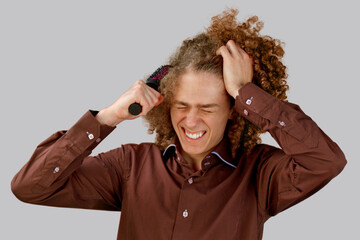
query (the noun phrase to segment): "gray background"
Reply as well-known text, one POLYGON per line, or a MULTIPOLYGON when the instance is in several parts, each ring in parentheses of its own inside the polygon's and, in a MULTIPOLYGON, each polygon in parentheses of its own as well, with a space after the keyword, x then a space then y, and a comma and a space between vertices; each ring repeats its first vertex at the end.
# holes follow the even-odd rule
MULTIPOLYGON (((86 0, 38 1, 0 1, 0 19, 1 137, 1 224, 0 239, 116 239, 120 212, 114 212, 46 207, 27 204, 18 201, 10 191, 10 181, 15 174, 27 161, 39 143, 57 130, 68 129, 89 109, 101 109, 111 104, 136 80, 141 79, 166 61, 169 56, 183 40, 203 30, 210 22, 211 17, 222 12, 227 6, 240 9, 239 20, 243 20, 252 15, 257 15, 266 23, 262 32, 286 42, 284 63, 288 66, 289 101, 296 103, 343 149, 349 163, 342 173, 314 196, 269 220, 265 225, 264 239, 358 239, 359 191, 359 165, 357 157, 359 129, 358 91, 359 83, 359 33, 357 29, 360 18, 354 1, 265 1, 204 1, 98 1, 86 0)), ((118 147, 121 143, 152 141, 154 136, 147 134, 142 119, 123 123, 93 151, 92 155, 118 147)), ((265 143, 277 145, 266 133, 263 138, 265 143)))

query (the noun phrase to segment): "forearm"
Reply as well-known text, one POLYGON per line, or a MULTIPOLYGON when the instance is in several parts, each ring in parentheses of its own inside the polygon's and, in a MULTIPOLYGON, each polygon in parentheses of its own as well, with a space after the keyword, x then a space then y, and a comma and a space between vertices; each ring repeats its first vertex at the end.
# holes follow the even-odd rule
POLYGON ((281 147, 281 149, 272 148, 264 146, 256 149, 259 151, 252 156, 258 161, 256 177, 259 202, 261 208, 266 209, 269 214, 273 215, 291 206, 308 197, 323 187, 333 178, 340 173, 346 164, 345 156, 337 144, 330 139, 317 125, 314 121, 301 110, 298 105, 282 101, 277 99, 260 88, 251 83, 249 83, 239 90, 239 94, 236 100, 236 110, 244 117, 263 130, 268 131, 281 147))
POLYGON ((124 120, 122 119, 120 119, 115 116, 114 116, 113 112, 108 109, 110 108, 104 108, 96 115, 96 119, 98 120, 100 124, 109 126, 114 127, 116 126, 124 120))
POLYGON ((277 99, 254 84, 250 83, 239 90, 239 94, 236 100, 236 109, 242 116, 250 121, 263 130, 268 131, 281 147, 281 148, 287 155, 298 156, 296 155, 312 154, 316 155, 315 152, 320 154, 322 158, 328 158, 329 161, 335 161, 342 165, 346 161, 341 150, 318 126, 313 120, 302 111, 298 105, 282 101, 277 99))
POLYGON ((83 161, 92 151, 114 128, 99 124, 99 122, 94 118, 95 111, 92 112, 88 111, 82 116, 76 124, 67 131, 59 131, 55 133, 38 145, 30 159, 20 171, 15 176, 12 181, 11 185, 13 193, 22 201, 35 203, 42 202, 48 197, 55 193, 68 180, 70 175, 80 167, 83 161))

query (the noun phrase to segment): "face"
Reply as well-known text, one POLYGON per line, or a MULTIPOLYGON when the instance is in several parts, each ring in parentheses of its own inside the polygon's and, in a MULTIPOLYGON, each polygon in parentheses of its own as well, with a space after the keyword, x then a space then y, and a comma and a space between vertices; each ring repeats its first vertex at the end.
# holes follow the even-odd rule
POLYGON ((203 159, 223 138, 227 122, 231 115, 230 104, 230 98, 225 89, 223 80, 214 74, 205 72, 196 72, 191 70, 187 70, 178 81, 170 111, 172 124, 180 142, 182 155, 186 155, 194 159, 203 159))

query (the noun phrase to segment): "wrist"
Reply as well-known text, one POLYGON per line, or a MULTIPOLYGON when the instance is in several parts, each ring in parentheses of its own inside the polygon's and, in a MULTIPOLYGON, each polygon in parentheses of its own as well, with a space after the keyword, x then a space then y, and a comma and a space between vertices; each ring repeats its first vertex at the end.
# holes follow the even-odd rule
POLYGON ((122 120, 117 118, 111 111, 109 108, 104 108, 96 115, 96 119, 98 120, 100 124, 104 125, 108 125, 109 126, 114 127, 121 122, 122 122, 122 120))
POLYGON ((235 100, 236 98, 239 94, 239 89, 244 85, 241 85, 236 88, 234 88, 230 93, 229 91, 229 95, 233 97, 235 100))

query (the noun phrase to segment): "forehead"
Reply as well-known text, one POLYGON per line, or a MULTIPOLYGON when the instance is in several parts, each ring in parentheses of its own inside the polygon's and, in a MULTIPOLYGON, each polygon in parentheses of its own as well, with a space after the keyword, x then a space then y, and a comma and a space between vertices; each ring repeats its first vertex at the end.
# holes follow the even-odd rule
POLYGON ((223 80, 218 76, 212 73, 188 70, 180 76, 177 82, 176 86, 174 90, 174 101, 178 101, 185 102, 191 104, 221 104, 228 101, 229 97, 225 89, 223 80))

